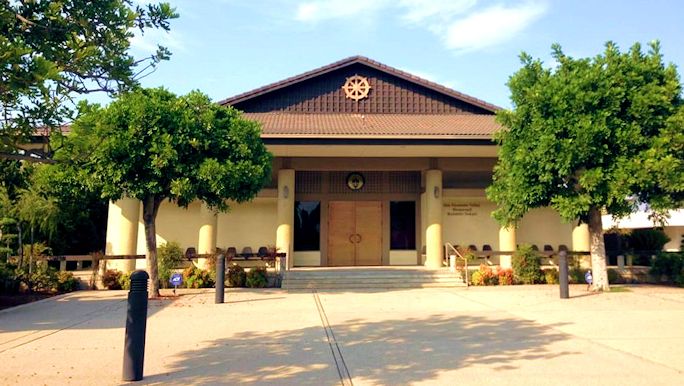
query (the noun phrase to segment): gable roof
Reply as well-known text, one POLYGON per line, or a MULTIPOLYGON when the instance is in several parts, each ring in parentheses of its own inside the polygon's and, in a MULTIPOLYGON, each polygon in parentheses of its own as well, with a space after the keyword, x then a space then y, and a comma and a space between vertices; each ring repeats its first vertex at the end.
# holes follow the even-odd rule
POLYGON ((449 88, 386 65, 363 56, 353 56, 325 66, 246 92, 231 97, 218 102, 221 105, 233 105, 310 79, 359 63, 374 69, 391 75, 409 82, 414 83, 438 93, 473 105, 492 113, 494 113, 501 108, 474 97, 459 92, 449 88))

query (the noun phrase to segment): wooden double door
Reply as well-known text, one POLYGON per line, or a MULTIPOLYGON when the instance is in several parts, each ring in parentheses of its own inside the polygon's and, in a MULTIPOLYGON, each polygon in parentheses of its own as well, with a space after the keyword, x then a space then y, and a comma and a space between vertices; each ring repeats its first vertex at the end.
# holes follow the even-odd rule
POLYGON ((328 209, 328 266, 369 266, 382 264, 382 236, 383 228, 382 224, 383 212, 383 206, 381 201, 330 201, 328 209))

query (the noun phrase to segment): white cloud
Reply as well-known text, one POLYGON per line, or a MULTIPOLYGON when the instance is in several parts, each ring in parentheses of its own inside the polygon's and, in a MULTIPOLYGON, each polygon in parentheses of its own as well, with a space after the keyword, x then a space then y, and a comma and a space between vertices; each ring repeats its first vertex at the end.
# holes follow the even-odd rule
POLYGON ((400 17, 407 22, 414 23, 428 22, 435 18, 444 19, 448 19, 467 11, 476 5, 479 0, 400 0, 398 4, 404 10, 404 14, 400 17))
POLYGON ((130 41, 130 47, 133 52, 140 55, 146 55, 154 53, 157 51, 157 46, 161 45, 168 48, 172 53, 185 51, 186 45, 180 35, 172 30, 168 32, 158 29, 146 29, 144 35, 137 29, 130 41))
POLYGON ((345 19, 353 23, 360 19, 369 20, 379 19, 378 15, 382 12, 382 17, 397 17, 400 21, 426 29, 436 35, 447 48, 460 52, 472 51, 497 45, 512 39, 522 32, 526 27, 544 14, 547 8, 546 0, 532 0, 520 1, 515 5, 496 5, 486 8, 476 7, 481 0, 309 0, 298 4, 295 17, 296 21, 314 23, 328 20, 345 19))
POLYGON ((430 81, 437 83, 438 83, 438 77, 433 74, 432 73, 419 70, 414 70, 409 68, 403 67, 396 67, 400 70, 410 74, 424 79, 430 81))
MULTIPOLYGON (((378 0, 374 1, 370 0, 318 0, 316 1, 309 1, 298 5, 295 17, 297 21, 310 22, 317 22, 325 20, 336 19, 349 18, 353 16, 370 16, 370 14, 386 6, 388 2, 384 0, 378 0)), ((349 20, 353 23, 353 18, 349 20)))
POLYGON ((443 38, 447 48, 459 51, 470 51, 494 46, 512 39, 521 32, 530 24, 544 14, 547 8, 545 3, 528 2, 520 5, 511 7, 495 6, 476 12, 456 21, 449 25, 443 38))

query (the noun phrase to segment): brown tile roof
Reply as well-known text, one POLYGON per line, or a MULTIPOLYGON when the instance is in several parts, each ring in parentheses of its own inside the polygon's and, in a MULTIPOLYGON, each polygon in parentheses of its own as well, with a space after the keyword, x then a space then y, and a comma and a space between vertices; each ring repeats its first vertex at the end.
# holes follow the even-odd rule
POLYGON ((218 102, 221 105, 232 105, 294 84, 356 63, 361 63, 378 70, 388 73, 405 80, 418 84, 456 99, 464 101, 489 111, 494 112, 501 109, 500 107, 436 83, 422 78, 362 56, 353 56, 322 67, 252 90, 247 92, 236 95, 218 102))
POLYGON ((244 113, 246 118, 258 121, 262 124, 262 138, 269 138, 416 138, 491 139, 494 132, 502 127, 495 122, 495 115, 457 114, 448 115, 374 114, 313 114, 279 113, 244 113))

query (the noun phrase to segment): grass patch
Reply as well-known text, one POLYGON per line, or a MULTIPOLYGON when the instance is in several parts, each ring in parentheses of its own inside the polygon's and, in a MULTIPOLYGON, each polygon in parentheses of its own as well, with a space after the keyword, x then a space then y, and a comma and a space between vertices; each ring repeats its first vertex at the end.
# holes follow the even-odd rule
POLYGON ((629 287, 617 286, 611 286, 609 292, 611 293, 630 292, 631 292, 631 289, 627 288, 629 287))

